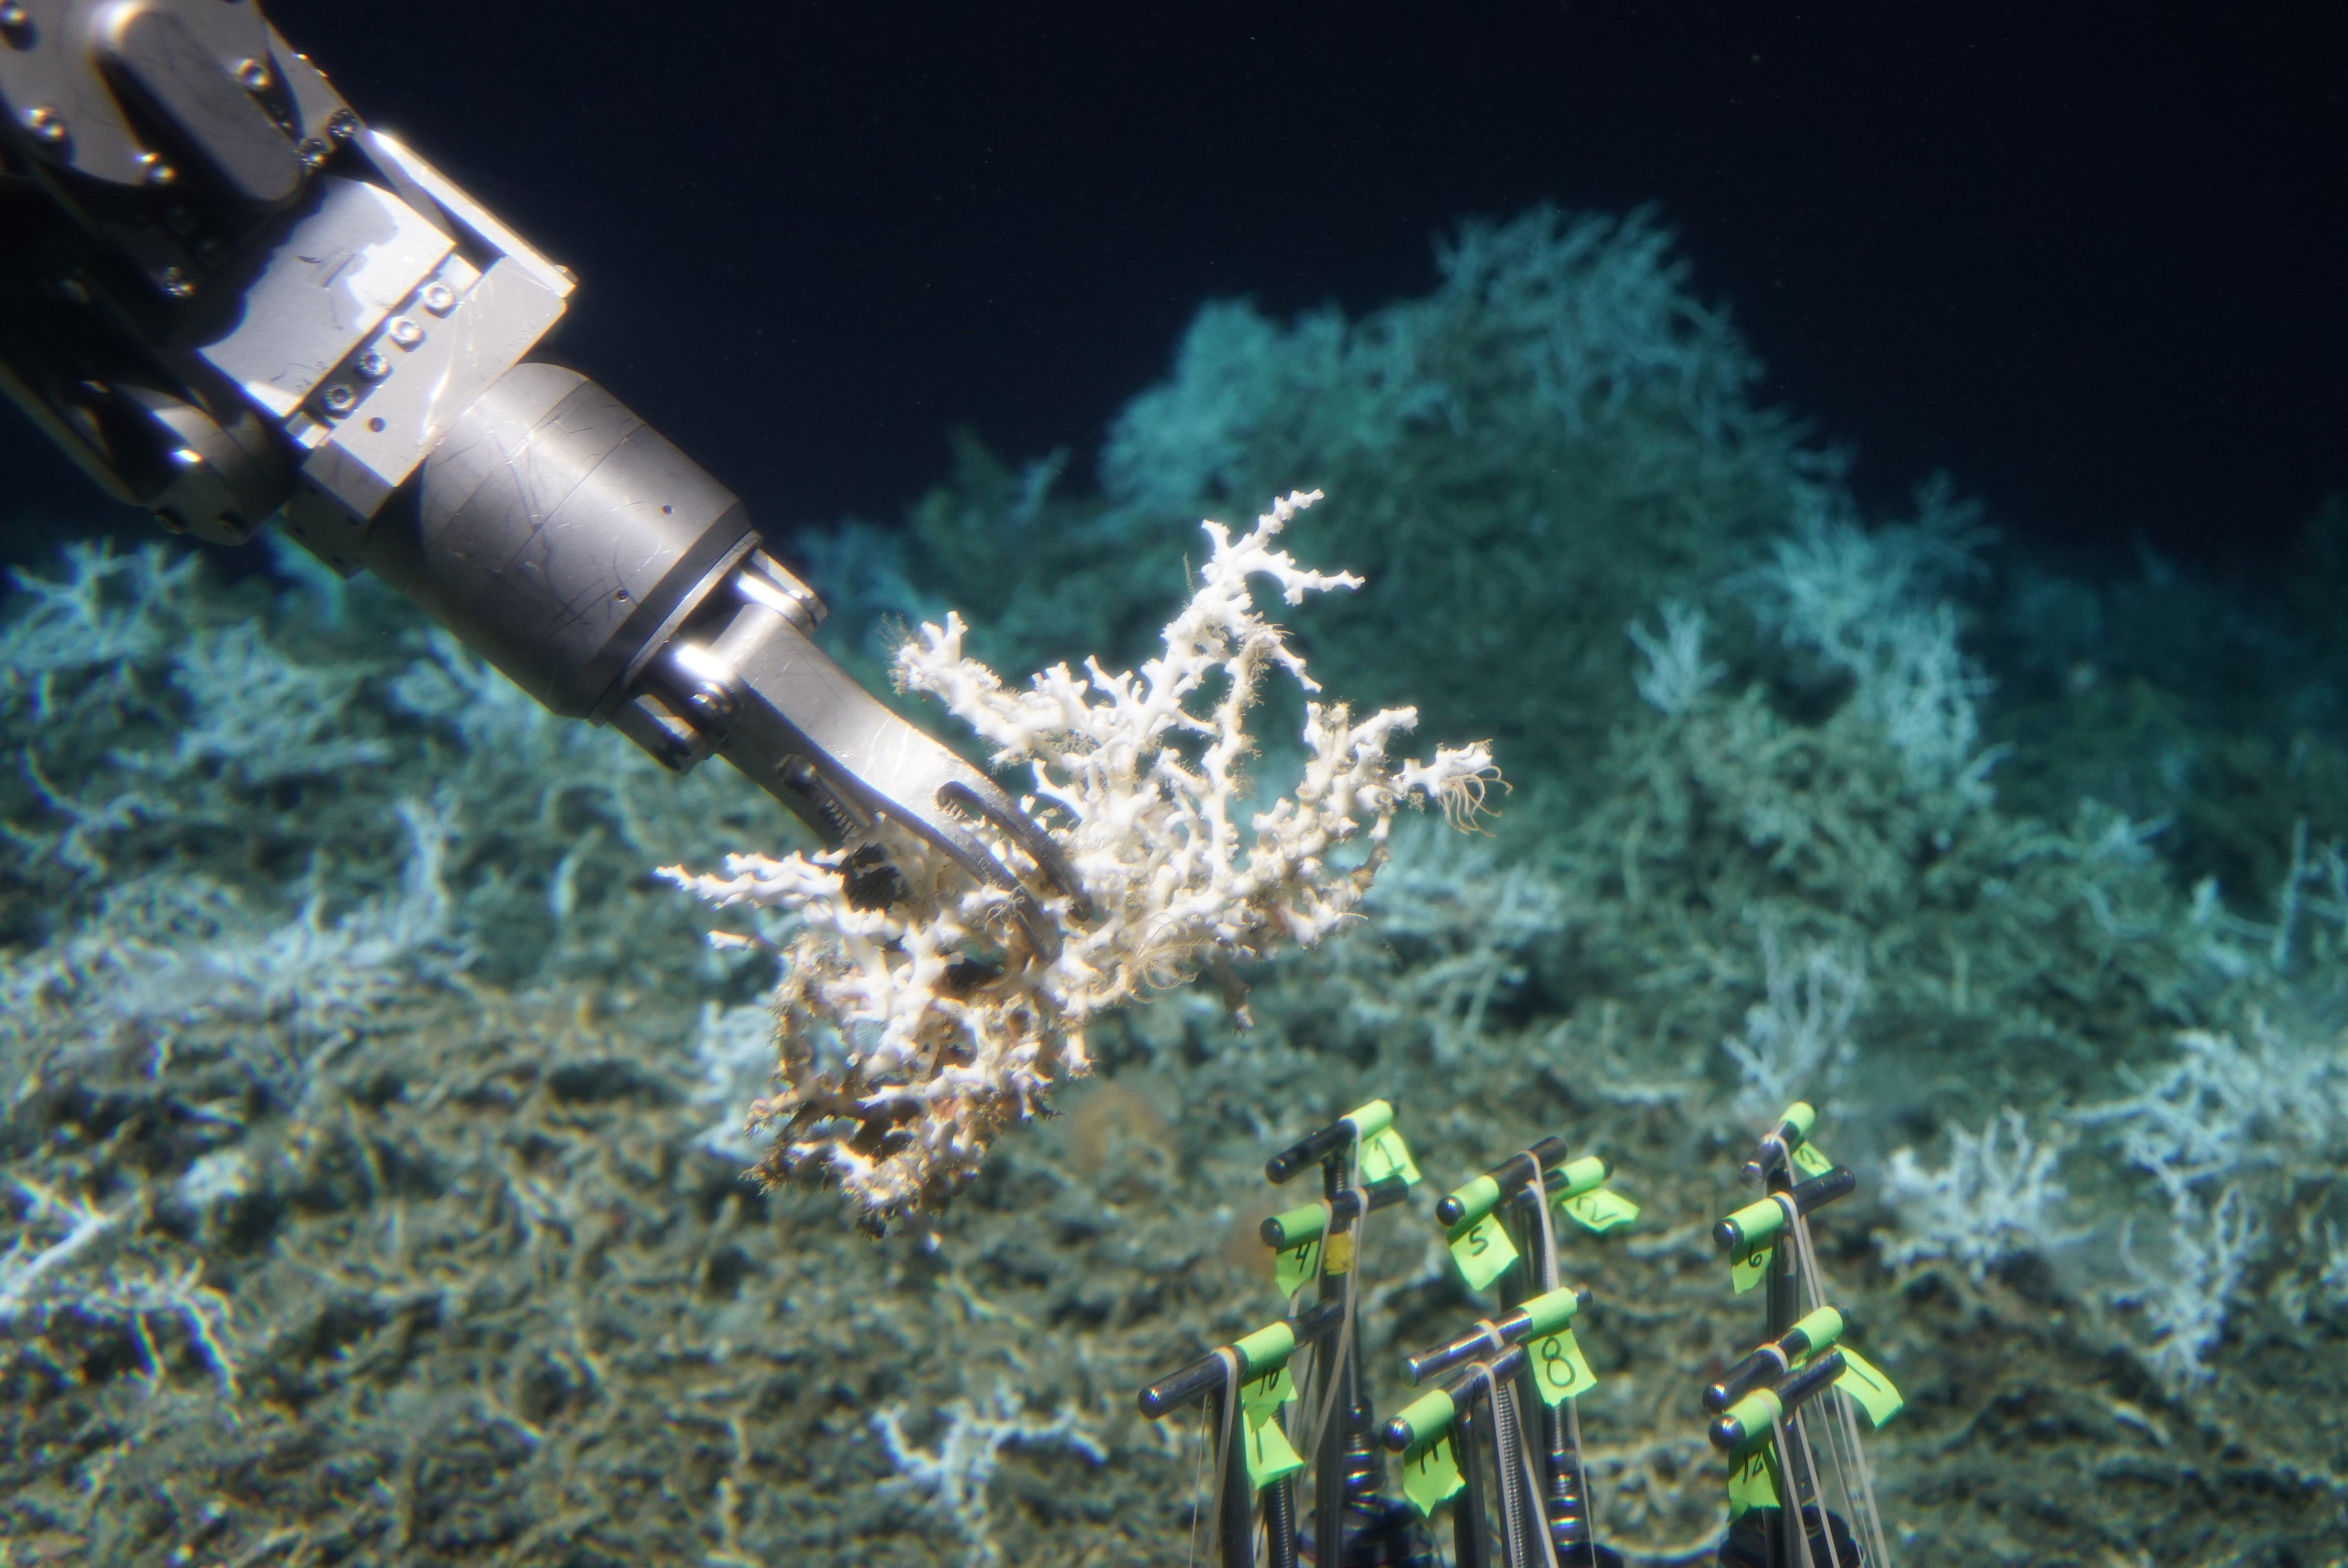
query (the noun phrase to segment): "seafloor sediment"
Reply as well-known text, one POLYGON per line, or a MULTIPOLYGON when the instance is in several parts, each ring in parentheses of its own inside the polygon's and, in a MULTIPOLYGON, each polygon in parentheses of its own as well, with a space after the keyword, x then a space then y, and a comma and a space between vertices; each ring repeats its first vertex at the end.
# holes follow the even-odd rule
MULTIPOLYGON (((768 1089, 767 958, 703 946, 712 918, 652 873, 798 842, 776 804, 721 769, 674 782, 613 736, 557 723, 384 594, 287 556, 233 586, 178 553, 82 550, 22 575, 0 612, 1 942, 0 1564, 1189 1563, 1197 1431, 1141 1421, 1132 1398, 1149 1378, 1280 1312, 1256 1223, 1281 1205, 1260 1165, 1282 1140, 1382 1095, 1438 1190, 1546 1132, 1604 1156, 1643 1213, 1627 1234, 1568 1242, 1568 1272, 1598 1297, 1580 1333, 1601 1380, 1581 1411, 1603 1529, 1638 1562, 1682 1561, 1718 1533, 1725 1499, 1696 1396, 1757 1329, 1708 1238, 1753 1133, 1797 1092, 1861 1188, 1818 1221, 1826 1279, 1908 1406, 1870 1444, 1900 1563, 2335 1563, 2348 1536, 2348 1064, 2341 962, 2348 934, 2348 648, 2331 612, 2348 586, 2348 507, 2316 517, 2291 585, 2211 584, 2157 560, 2056 570, 1939 480, 1900 519, 1862 521, 1832 454, 1752 396, 1758 366, 1651 222, 1533 215, 1461 232, 1435 292, 1355 321, 1209 306, 1162 384, 1118 416, 1091 490, 1066 482, 1065 454, 1014 468, 973 445, 901 530, 844 525, 781 546, 834 602, 835 646, 875 680, 873 630, 954 602, 999 669, 1092 652, 1130 662, 1179 600, 1201 514, 1240 520, 1295 483, 1331 490, 1293 536, 1305 562, 1368 577, 1352 605, 1297 612, 1295 634, 1333 697, 1417 704, 1427 741, 1490 737, 1514 786, 1488 837, 1405 832, 1355 929, 1318 950, 1244 965, 1251 1030, 1213 984, 1179 986, 1091 1036, 1102 1071, 1001 1144, 948 1210, 869 1238, 836 1194, 747 1184, 747 1103, 768 1089)), ((1473 1319, 1420 1195, 1370 1222, 1363 1336, 1382 1406, 1398 1394, 1397 1356, 1473 1319)))

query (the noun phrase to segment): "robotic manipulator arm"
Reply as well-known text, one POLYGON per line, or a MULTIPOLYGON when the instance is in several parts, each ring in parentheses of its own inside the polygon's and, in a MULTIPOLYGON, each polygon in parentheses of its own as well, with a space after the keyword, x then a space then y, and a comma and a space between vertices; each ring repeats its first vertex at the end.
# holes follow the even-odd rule
POLYGON ((525 358, 562 313, 575 282, 392 137, 369 128, 249 0, 0 0, 0 387, 108 493, 149 509, 169 528, 215 542, 242 543, 271 518, 336 570, 380 575, 553 712, 613 726, 678 773, 718 753, 836 844, 858 842, 888 817, 1009 894, 1040 949, 1057 950, 1035 896, 970 829, 982 817, 1024 851, 1043 885, 1082 900, 1057 848, 999 787, 875 701, 809 639, 824 611, 815 594, 762 549, 740 500, 601 387, 572 371, 525 358))

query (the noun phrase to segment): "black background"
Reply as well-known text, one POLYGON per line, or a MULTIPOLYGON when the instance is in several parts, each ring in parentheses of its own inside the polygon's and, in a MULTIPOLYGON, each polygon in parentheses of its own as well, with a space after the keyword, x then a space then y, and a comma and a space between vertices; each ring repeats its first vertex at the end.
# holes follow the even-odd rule
MULTIPOLYGON (((1108 416, 1167 367, 1178 333, 1203 297, 1245 293, 1278 313, 1333 300, 1357 311, 1431 284, 1430 238, 1462 214, 1508 215, 1538 200, 1618 210, 1653 200, 1683 237, 1701 295, 1727 302, 1772 372, 1766 394, 1858 447, 1862 497, 1890 508, 1924 472, 1945 466, 2012 531, 2054 543, 2153 545, 2199 561, 2271 559, 2327 488, 2348 485, 2348 5, 1665 5, 1524 0, 1424 4, 944 4, 563 0, 272 0, 272 17, 375 122, 397 132, 586 282, 554 351, 602 380, 746 497, 772 532, 854 514, 886 521, 943 471, 948 427, 964 424, 1014 457, 1067 444, 1087 458, 1108 416)), ((46 517, 95 514, 81 482, 11 416, 0 433, 0 497, 46 517)))

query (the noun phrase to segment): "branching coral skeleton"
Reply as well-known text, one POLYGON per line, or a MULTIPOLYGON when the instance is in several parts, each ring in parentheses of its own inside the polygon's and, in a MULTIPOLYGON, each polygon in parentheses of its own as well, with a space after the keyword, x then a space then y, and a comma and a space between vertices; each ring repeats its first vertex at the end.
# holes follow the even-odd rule
MULTIPOLYGON (((1323 938, 1351 916, 1385 857, 1393 819, 1401 806, 1435 804, 1457 825, 1472 819, 1496 774, 1485 746, 1438 750, 1427 763, 1391 760, 1388 746, 1416 720, 1413 709, 1385 710, 1356 723, 1343 702, 1307 702, 1302 774, 1292 792, 1238 823, 1247 794, 1241 764, 1254 745, 1245 724, 1265 675, 1278 671, 1316 694, 1302 659, 1251 600, 1252 579, 1269 579, 1290 606, 1359 579, 1304 569, 1272 542, 1317 492, 1290 495, 1237 541, 1218 523, 1204 525, 1212 548, 1192 599, 1164 631, 1165 652, 1131 673, 1053 666, 1019 691, 963 651, 963 623, 928 624, 897 653, 896 675, 905 689, 935 697, 994 748, 995 767, 1025 764, 1033 777, 1025 808, 1041 817, 1074 867, 1090 907, 1060 898, 1046 906, 1065 938, 1056 958, 1035 953, 1009 917, 1008 901, 884 822, 880 835, 904 889, 886 908, 869 907, 850 888, 850 850, 809 856, 728 856, 724 876, 664 873, 715 904, 780 907, 802 917, 777 994, 784 1090, 754 1113, 780 1132, 762 1175, 815 1169, 836 1180, 879 1219, 937 1200, 973 1171, 996 1132, 1034 1113, 1053 1081, 1089 1071, 1084 1029, 1105 1011, 1208 968, 1323 938)), ((983 825, 972 826, 1008 865, 1026 864, 1014 845, 983 825)))
POLYGON ((875 1413, 870 1421, 900 1473, 880 1486, 911 1492, 955 1523, 969 1546, 964 1561, 974 1568, 1004 1560, 991 1532, 989 1490, 1003 1448, 1061 1446, 1097 1466, 1107 1462, 1108 1453, 1086 1432, 1073 1412, 1063 1412, 1046 1420, 1035 1420, 1007 1386, 999 1385, 991 1399, 979 1405, 958 1399, 946 1409, 947 1422, 934 1452, 918 1448, 903 1430, 901 1407, 875 1413))
POLYGON ((1886 1259, 1897 1267, 1931 1257, 1945 1257, 1966 1268, 1976 1284, 1998 1260, 2020 1252, 2044 1253, 2085 1237, 2086 1231, 2063 1230, 2056 1223, 2068 1194, 2056 1175, 2064 1146, 2058 1139, 2034 1139, 2025 1116, 2007 1107, 1977 1134, 1961 1126, 1950 1128, 1950 1159, 1939 1168, 1925 1167, 1910 1147, 1894 1150, 1885 1170, 1884 1190, 1904 1222, 1900 1235, 1878 1236, 1886 1259))

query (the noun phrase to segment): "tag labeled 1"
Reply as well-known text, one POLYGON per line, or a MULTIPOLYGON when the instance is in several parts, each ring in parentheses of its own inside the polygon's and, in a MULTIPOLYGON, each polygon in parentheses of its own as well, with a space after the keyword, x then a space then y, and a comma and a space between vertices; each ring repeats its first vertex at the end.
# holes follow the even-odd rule
POLYGON ((1258 1491, 1304 1468, 1306 1462, 1292 1446, 1276 1417, 1282 1404, 1297 1397, 1287 1368, 1283 1365, 1271 1373, 1244 1385, 1241 1389, 1241 1409, 1245 1423, 1244 1458, 1251 1486, 1258 1491))
POLYGON ((1430 1514, 1435 1507, 1461 1490, 1464 1484, 1452 1433, 1446 1431, 1432 1442, 1406 1452, 1403 1460, 1403 1487, 1406 1496, 1423 1517, 1430 1514))

